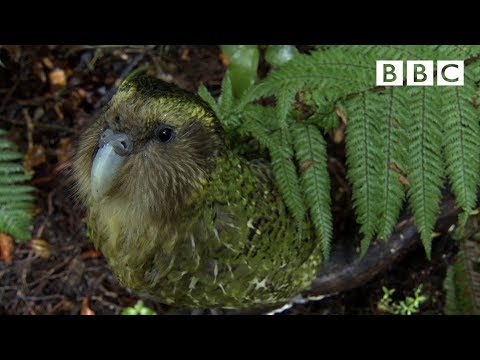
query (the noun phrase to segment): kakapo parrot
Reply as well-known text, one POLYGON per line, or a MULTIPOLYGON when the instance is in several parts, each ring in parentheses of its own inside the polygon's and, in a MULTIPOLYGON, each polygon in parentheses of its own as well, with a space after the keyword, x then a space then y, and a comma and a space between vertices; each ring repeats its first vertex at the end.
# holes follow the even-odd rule
POLYGON ((105 256, 110 267, 122 285, 139 294, 147 294, 162 303, 183 308, 247 308, 285 304, 310 285, 320 269, 321 249, 314 235, 308 231, 299 232, 297 223, 288 211, 275 185, 268 160, 251 161, 235 151, 210 107, 198 96, 146 74, 139 74, 127 78, 91 126, 81 135, 74 163, 74 173, 78 197, 88 210, 88 235, 105 256))

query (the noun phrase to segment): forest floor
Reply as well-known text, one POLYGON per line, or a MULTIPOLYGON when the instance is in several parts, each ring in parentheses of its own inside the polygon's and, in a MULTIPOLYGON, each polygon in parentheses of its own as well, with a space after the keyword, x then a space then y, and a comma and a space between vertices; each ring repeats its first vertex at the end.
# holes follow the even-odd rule
MULTIPOLYGON (((133 68, 145 65, 154 66, 157 76, 194 93, 203 82, 214 96, 218 96, 225 68, 218 48, 213 46, 123 47, 58 46, 1 46, 0 54, 0 128, 8 131, 7 137, 18 144, 20 150, 27 154, 27 167, 35 173, 30 183, 38 189, 31 241, 14 244, 11 263, 0 260, 0 314, 118 314, 126 307, 133 306, 140 298, 124 288, 116 281, 100 252, 96 251, 86 235, 85 209, 74 202, 70 175, 71 161, 79 134, 89 125, 92 116, 107 100, 114 85, 119 83, 133 68)), ((434 242, 431 262, 427 260, 420 244, 403 259, 361 287, 317 301, 293 306, 283 314, 385 314, 377 307, 383 295, 382 287, 395 290, 392 298, 399 301, 410 295, 422 283, 422 292, 427 298, 420 308, 419 314, 442 314, 444 300, 443 281, 447 267, 456 249, 447 237, 434 242)), ((347 226, 353 220, 351 205, 339 203, 334 196, 333 205, 336 229, 347 226)), ((160 314, 168 313, 169 307, 144 299, 145 304, 160 314)), ((337 177, 345 174, 330 174, 337 177)))

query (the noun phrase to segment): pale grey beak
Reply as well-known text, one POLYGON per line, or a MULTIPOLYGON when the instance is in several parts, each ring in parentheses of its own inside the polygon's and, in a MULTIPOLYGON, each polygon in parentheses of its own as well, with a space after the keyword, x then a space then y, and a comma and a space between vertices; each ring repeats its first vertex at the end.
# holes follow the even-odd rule
POLYGON ((91 188, 92 194, 95 200, 98 200, 108 191, 112 184, 113 180, 131 152, 133 148, 133 142, 130 136, 125 133, 114 133, 111 129, 107 129, 102 134, 100 138, 99 147, 92 164, 91 173, 91 188))

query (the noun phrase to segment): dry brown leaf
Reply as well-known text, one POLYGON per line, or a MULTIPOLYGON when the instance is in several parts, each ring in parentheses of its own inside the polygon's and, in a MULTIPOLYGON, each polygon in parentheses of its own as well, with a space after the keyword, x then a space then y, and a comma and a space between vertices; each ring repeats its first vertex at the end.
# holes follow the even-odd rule
POLYGON ((44 67, 42 64, 42 63, 35 61, 32 65, 32 72, 37 76, 38 76, 42 83, 45 83, 47 80, 47 78, 45 74, 44 67))
POLYGON ((388 168, 396 172, 401 174, 403 173, 396 163, 392 162, 390 162, 388 166, 390 167, 388 168))
POLYGON ((14 246, 13 243, 13 238, 10 236, 6 234, 2 233, 0 233, 0 260, 4 261, 6 265, 12 262, 12 255, 14 246))
POLYGON ((335 108, 335 112, 340 119, 343 124, 346 125, 347 123, 347 116, 345 112, 339 108, 335 108))
POLYGON ((309 159, 307 160, 300 165, 299 170, 301 173, 305 171, 312 165, 313 165, 314 161, 311 159, 309 159))
POLYGON ((95 315, 95 313, 89 306, 89 300, 88 298, 84 298, 82 301, 81 313, 79 314, 84 315, 95 315))
POLYGON ((73 154, 73 147, 72 145, 71 138, 61 138, 55 152, 56 153, 58 162, 61 163, 69 161, 72 158, 73 154))
POLYGON ((46 159, 45 150, 44 146, 40 144, 41 145, 33 145, 31 149, 29 150, 25 156, 24 165, 27 171, 31 173, 32 169, 41 165, 46 162, 46 159))
POLYGON ((333 136, 333 140, 335 144, 339 144, 340 143, 344 140, 345 132, 345 126, 342 122, 342 124, 334 130, 333 136))
POLYGON ((230 60, 228 56, 222 52, 221 52, 219 56, 221 61, 222 61, 223 64, 226 68, 229 64, 230 60))
POLYGON ((46 67, 50 70, 54 68, 54 64, 53 63, 48 57, 44 57, 42 60, 42 62, 45 66, 46 67))
POLYGON ((183 49, 182 50, 180 55, 180 59, 183 61, 189 61, 190 59, 189 52, 189 48, 185 48, 183 49))
POLYGON ((53 89, 59 89, 65 87, 67 84, 67 77, 65 71, 59 68, 57 68, 49 72, 48 77, 51 85, 53 89))
POLYGON ((64 119, 64 115, 58 103, 56 103, 53 107, 53 109, 59 119, 62 120, 64 119))
POLYGON ((77 93, 80 98, 80 99, 84 99, 87 95, 86 91, 82 88, 78 88, 76 91, 76 95, 77 93))
POLYGON ((67 312, 72 313, 73 311, 76 307, 74 303, 68 300, 64 299, 60 301, 52 307, 48 313, 48 314, 52 315, 57 314, 63 312, 67 312))
POLYGON ((83 252, 82 251, 81 255, 80 255, 82 259, 97 258, 102 256, 102 254, 100 251, 96 250, 87 250, 83 252))
POLYGON ((35 254, 44 259, 47 259, 51 257, 53 249, 52 245, 51 245, 46 241, 42 239, 38 238, 33 238, 30 243, 31 246, 35 254))
POLYGON ((399 180, 402 184, 406 186, 410 186, 410 183, 406 177, 402 175, 399 175, 399 180))

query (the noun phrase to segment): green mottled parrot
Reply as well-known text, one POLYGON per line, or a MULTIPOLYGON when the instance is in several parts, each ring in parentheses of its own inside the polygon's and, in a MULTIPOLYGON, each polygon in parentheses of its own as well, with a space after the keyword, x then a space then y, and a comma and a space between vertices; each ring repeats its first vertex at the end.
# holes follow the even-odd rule
POLYGON ((95 121, 81 136, 74 164, 74 172, 79 200, 88 208, 88 235, 105 256, 112 270, 123 285, 140 294, 148 294, 160 302, 183 308, 242 308, 275 305, 287 302, 310 285, 320 268, 321 254, 319 243, 310 231, 299 233, 297 224, 287 210, 275 186, 268 161, 249 161, 233 150, 212 110, 197 96, 158 79, 142 74, 127 78, 95 121))

